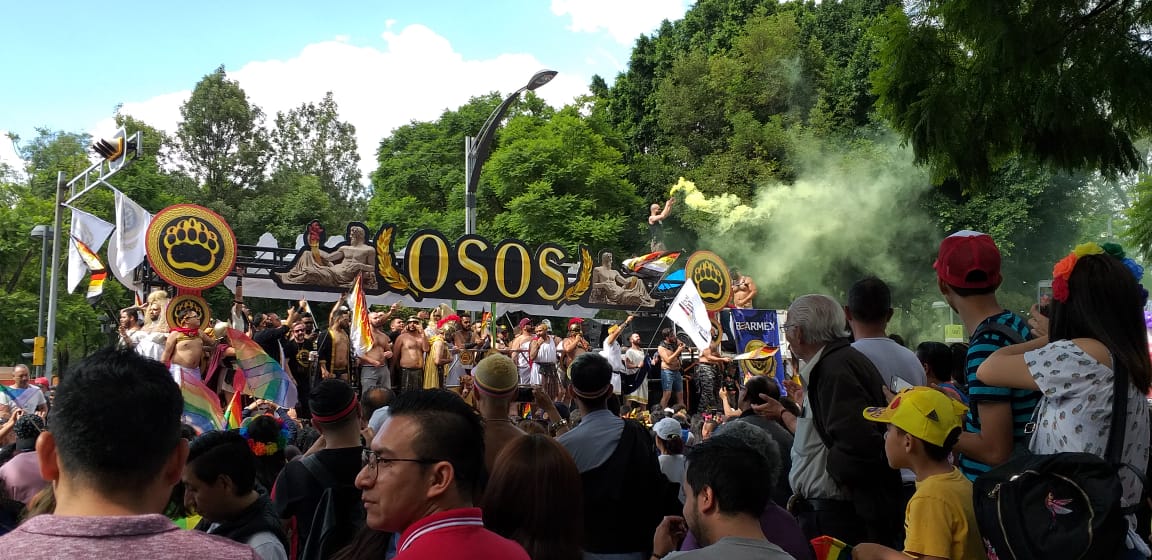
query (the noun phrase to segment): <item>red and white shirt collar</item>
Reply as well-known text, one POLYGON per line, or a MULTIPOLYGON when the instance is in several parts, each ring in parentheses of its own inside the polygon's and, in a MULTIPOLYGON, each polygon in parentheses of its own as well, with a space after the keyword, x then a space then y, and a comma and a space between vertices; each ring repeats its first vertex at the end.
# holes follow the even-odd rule
POLYGON ((418 521, 404 531, 398 544, 398 552, 403 552, 413 544, 418 539, 429 534, 448 528, 467 526, 484 527, 481 508, 461 508, 439 512, 428 516, 418 521))

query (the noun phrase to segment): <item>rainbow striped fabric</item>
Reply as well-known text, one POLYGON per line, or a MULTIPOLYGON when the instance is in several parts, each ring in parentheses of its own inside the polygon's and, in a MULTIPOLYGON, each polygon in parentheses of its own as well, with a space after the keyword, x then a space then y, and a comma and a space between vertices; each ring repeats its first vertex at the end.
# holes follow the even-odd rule
POLYGON ((644 255, 624 260, 622 264, 623 267, 634 272, 639 272, 645 270, 658 274, 664 274, 680 255, 680 252, 654 252, 644 255))
POLYGON ((349 296, 349 302, 351 306, 350 337, 352 350, 357 357, 361 357, 371 349, 374 341, 371 327, 368 316, 369 312, 362 287, 361 277, 357 276, 352 290, 349 296))
POLYGON ((820 536, 810 540, 817 560, 851 560, 853 556, 852 551, 852 546, 830 536, 820 536))
POLYGON ((201 432, 219 430, 223 427, 222 421, 223 413, 220 402, 216 394, 204 384, 200 378, 197 370, 173 365, 174 369, 179 367, 181 375, 181 389, 184 400, 184 421, 201 432))
POLYGON ((2 394, 17 407, 28 412, 32 412, 34 407, 32 405, 36 394, 41 392, 40 388, 34 385, 21 389, 0 384, 0 394, 2 394))
POLYGON ((72 240, 85 264, 91 272, 90 280, 86 298, 89 303, 94 305, 98 302, 103 290, 103 286, 107 273, 105 268, 96 253, 89 248, 89 246, 73 235, 72 240))
POLYGON ((228 328, 228 338, 231 346, 235 349, 238 367, 237 376, 241 376, 242 389, 234 383, 238 394, 243 393, 255 398, 274 402, 279 406, 289 408, 297 406, 298 391, 295 381, 284 370, 279 362, 265 353, 260 345, 236 329, 228 328))

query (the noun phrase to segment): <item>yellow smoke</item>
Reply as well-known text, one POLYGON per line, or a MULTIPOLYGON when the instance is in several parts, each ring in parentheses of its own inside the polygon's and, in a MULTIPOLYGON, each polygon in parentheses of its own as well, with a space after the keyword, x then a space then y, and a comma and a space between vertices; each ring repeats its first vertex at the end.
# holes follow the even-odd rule
POLYGON ((737 196, 727 193, 712 197, 708 197, 697 188, 695 183, 680 176, 678 181, 671 189, 671 193, 674 197, 680 192, 685 205, 695 210, 707 213, 717 217, 712 229, 716 233, 725 233, 738 224, 759 219, 768 219, 774 212, 778 206, 774 199, 769 199, 755 206, 744 205, 737 196))

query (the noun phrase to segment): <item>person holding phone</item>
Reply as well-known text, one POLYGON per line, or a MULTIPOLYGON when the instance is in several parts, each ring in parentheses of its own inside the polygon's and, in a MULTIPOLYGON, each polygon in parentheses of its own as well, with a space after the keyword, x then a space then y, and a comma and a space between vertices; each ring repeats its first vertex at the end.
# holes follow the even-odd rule
POLYGON ((667 408, 670 403, 670 397, 674 396, 676 402, 683 402, 683 378, 681 357, 686 347, 685 343, 677 338, 671 328, 663 328, 661 332, 663 339, 658 349, 661 365, 661 379, 662 395, 660 403, 661 408, 667 408))

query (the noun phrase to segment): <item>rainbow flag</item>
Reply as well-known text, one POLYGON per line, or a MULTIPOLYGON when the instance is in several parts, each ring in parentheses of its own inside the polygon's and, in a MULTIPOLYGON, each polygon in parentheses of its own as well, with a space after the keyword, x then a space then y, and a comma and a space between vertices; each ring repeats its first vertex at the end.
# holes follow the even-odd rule
POLYGON ((91 272, 91 276, 87 293, 86 298, 90 304, 95 305, 99 300, 102 294, 103 284, 107 274, 106 270, 99 258, 85 243, 73 235, 72 240, 79 254, 87 267, 91 272))
POLYGON ((357 357, 361 357, 371 349, 374 343, 372 331, 368 316, 369 312, 362 287, 361 277, 357 276, 348 300, 351 305, 350 337, 352 350, 357 357))
POLYGON ((851 560, 853 555, 851 546, 839 540, 829 536, 820 536, 810 540, 817 560, 851 560))
POLYGON ((235 429, 239 429, 243 418, 242 396, 246 388, 246 379, 242 370, 234 371, 233 383, 234 393, 224 414, 224 423, 227 429, 231 430, 235 429))
POLYGON ((18 408, 30 413, 34 411, 32 404, 34 398, 37 392, 41 392, 40 388, 34 385, 21 389, 0 384, 0 394, 7 398, 6 400, 12 403, 18 408))
POLYGON ((623 267, 633 272, 639 272, 644 269, 662 276, 676 260, 680 256, 680 252, 654 252, 644 255, 624 260, 622 264, 623 267))
POLYGON ((183 420, 201 432, 223 429, 222 419, 223 413, 218 396, 202 382, 195 370, 180 367, 182 376, 181 390, 184 398, 184 411, 183 420))
POLYGON ((255 398, 271 401, 282 407, 296 407, 298 399, 298 390, 294 380, 285 371, 279 362, 265 353, 260 345, 236 329, 228 328, 228 339, 235 352, 239 368, 235 374, 242 376, 243 389, 235 385, 238 395, 242 392, 255 398))

